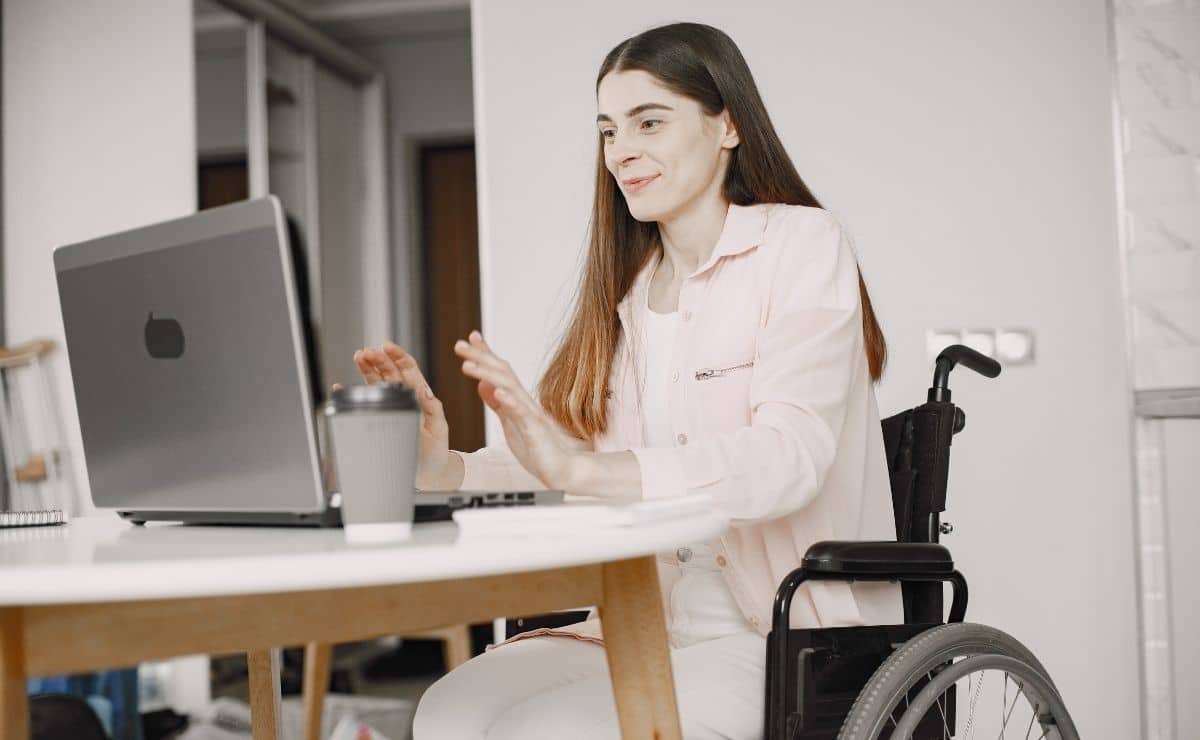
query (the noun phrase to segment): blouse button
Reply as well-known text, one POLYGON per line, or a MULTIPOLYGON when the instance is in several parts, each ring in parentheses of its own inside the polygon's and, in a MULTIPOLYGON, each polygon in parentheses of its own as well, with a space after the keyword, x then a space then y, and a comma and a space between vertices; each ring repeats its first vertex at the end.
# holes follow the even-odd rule
POLYGON ((680 445, 686 445, 688 440, 685 434, 681 433, 677 435, 677 443, 680 445))
POLYGON ((683 320, 686 322, 690 321, 692 317, 692 312, 689 310, 685 310, 682 315, 683 320))
POLYGON ((673 371, 671 375, 671 381, 673 382, 677 382, 679 375, 678 371, 673 371))
POLYGON ((726 558, 722 555, 718 555, 716 558, 716 562, 718 566, 724 568, 727 564, 726 558))
POLYGON ((693 554, 691 549, 686 547, 682 547, 676 550, 676 556, 680 562, 687 562, 691 560, 693 554))

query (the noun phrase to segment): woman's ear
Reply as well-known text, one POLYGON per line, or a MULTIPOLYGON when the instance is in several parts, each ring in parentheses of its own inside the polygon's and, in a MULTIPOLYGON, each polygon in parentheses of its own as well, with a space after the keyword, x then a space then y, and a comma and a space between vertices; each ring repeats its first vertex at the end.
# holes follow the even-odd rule
POLYGON ((722 148, 727 149, 735 149, 740 143, 740 138, 736 127, 727 109, 724 109, 719 115, 720 122, 723 128, 724 134, 721 143, 722 148))

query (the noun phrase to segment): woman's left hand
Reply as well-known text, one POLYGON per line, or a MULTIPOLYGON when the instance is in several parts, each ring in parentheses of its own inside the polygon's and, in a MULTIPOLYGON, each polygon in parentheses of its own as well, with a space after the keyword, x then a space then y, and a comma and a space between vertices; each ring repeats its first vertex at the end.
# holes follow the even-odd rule
POLYGON ((508 446, 520 463, 550 489, 567 490, 573 486, 579 452, 566 435, 523 387, 508 363, 495 354, 478 331, 472 331, 467 340, 458 340, 453 350, 463 360, 462 373, 478 381, 478 395, 499 416, 508 446))

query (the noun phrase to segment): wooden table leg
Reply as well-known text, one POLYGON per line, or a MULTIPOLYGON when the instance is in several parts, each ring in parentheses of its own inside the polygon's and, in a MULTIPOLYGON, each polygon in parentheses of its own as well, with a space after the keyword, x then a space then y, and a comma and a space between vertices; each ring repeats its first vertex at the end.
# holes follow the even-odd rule
POLYGON ((330 666, 332 646, 328 643, 311 642, 306 645, 304 660, 303 695, 304 709, 304 740, 320 740, 320 735, 324 701, 330 677, 330 666))
POLYGON ((0 609, 0 740, 29 740, 28 707, 26 692, 23 622, 20 609, 0 609))
POLYGON ((250 651, 247 655, 249 678, 249 698, 253 740, 277 740, 281 739, 281 654, 278 648, 250 651))
POLYGON ((603 565, 603 601, 598 607, 602 623, 608 662, 623 738, 654 738, 658 740, 680 740, 681 735, 666 628, 654 556, 648 556, 603 565))
POLYGON ((455 669, 471 659, 471 638, 469 625, 462 624, 448 627, 443 630, 443 651, 447 672, 455 669))

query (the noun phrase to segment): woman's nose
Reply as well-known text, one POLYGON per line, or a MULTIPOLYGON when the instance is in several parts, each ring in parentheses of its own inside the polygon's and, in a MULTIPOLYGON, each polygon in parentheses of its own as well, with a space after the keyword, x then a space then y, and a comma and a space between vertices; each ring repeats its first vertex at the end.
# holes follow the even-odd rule
POLYGON ((610 155, 614 160, 620 164, 626 164, 635 159, 640 155, 640 151, 631 145, 629 138, 618 133, 613 139, 610 145, 610 155))

